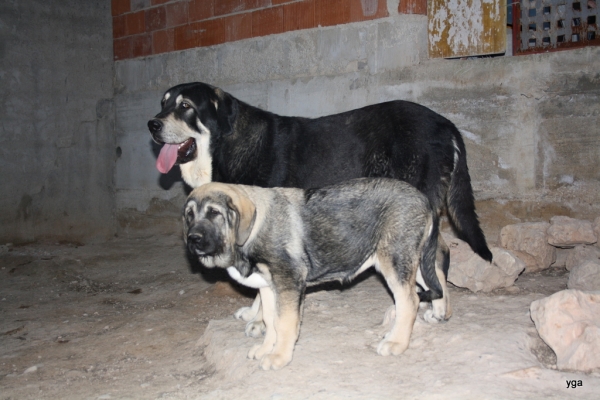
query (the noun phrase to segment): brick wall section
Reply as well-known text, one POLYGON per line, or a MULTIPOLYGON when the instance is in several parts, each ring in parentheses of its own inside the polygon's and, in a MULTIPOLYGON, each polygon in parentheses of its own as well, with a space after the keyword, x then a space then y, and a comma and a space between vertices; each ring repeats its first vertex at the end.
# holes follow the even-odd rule
POLYGON ((420 14, 427 15, 427 0, 401 0, 399 6, 399 13, 404 14, 420 14))
MULTIPOLYGON (((387 0, 363 0, 364 8, 360 0, 112 0, 114 52, 114 60, 122 60, 196 47, 210 46, 233 41, 303 29, 336 25, 376 19, 388 16, 387 7, 387 0)), ((426 4, 426 0, 405 0, 410 3, 426 4)))

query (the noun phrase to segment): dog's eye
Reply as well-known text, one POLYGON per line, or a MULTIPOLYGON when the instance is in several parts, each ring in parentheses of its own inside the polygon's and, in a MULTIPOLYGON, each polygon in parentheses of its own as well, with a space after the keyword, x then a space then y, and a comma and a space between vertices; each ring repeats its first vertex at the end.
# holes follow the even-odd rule
POLYGON ((182 108, 183 108, 187 109, 191 107, 189 103, 184 101, 184 102, 181 103, 182 108))
POLYGON ((187 210, 186 214, 186 218, 189 220, 193 220, 194 218, 194 213, 192 209, 193 208, 191 208, 187 210))
POLYGON ((207 210, 207 214, 210 216, 216 216, 221 214, 219 210, 215 209, 216 208, 209 207, 207 210))

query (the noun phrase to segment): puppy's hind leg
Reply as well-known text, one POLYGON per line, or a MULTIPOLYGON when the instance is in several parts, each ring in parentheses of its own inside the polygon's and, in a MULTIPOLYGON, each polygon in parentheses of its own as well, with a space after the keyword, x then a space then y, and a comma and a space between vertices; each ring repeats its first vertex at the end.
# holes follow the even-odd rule
MULTIPOLYGON (((416 292, 415 283, 416 266, 412 278, 405 281, 400 281, 396 268, 390 259, 384 260, 380 257, 380 263, 379 268, 393 294, 395 303, 395 319, 394 324, 390 332, 386 334, 384 338, 379 344, 377 350, 378 354, 385 356, 402 354, 408 347, 419 304, 419 298, 416 292)), ((408 264, 406 268, 412 268, 408 264)))

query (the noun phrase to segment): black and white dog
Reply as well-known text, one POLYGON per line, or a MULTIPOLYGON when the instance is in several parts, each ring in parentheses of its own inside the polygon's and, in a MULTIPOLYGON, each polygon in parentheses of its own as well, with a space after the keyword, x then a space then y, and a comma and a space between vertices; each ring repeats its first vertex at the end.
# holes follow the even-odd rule
MULTIPOLYGON (((468 170, 465 147, 461 134, 452 122, 424 106, 401 100, 377 104, 346 112, 314 119, 280 116, 249 105, 218 88, 204 83, 197 82, 178 85, 168 90, 161 100, 161 112, 147 123, 154 140, 163 146, 157 161, 157 167, 163 174, 179 163, 184 181, 194 188, 212 181, 267 187, 317 188, 359 177, 386 177, 405 181, 426 195, 434 211, 440 215, 444 209, 458 234, 483 259, 491 261, 492 257, 476 214, 473 193, 468 170)), ((435 270, 444 293, 428 290, 420 294, 421 300, 432 300, 435 318, 448 319, 451 314, 448 298, 446 279, 449 263, 449 251, 440 235, 435 270)), ((251 309, 241 310, 236 314, 250 321, 245 331, 252 336, 258 335, 262 327, 258 300, 251 309)))

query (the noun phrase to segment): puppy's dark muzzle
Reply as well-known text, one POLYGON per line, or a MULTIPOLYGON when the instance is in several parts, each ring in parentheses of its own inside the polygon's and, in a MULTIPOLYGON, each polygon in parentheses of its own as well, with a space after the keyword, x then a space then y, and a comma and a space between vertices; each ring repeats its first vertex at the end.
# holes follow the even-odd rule
POLYGON ((210 238, 206 233, 198 232, 188 233, 187 240, 187 246, 190 252, 199 256, 208 256, 212 255, 216 252, 217 248, 216 241, 210 238))
POLYGON ((150 120, 149 120, 147 125, 148 125, 149 130, 151 133, 154 140, 160 144, 164 143, 160 138, 159 136, 162 131, 163 127, 163 123, 158 119, 152 119, 150 120))

